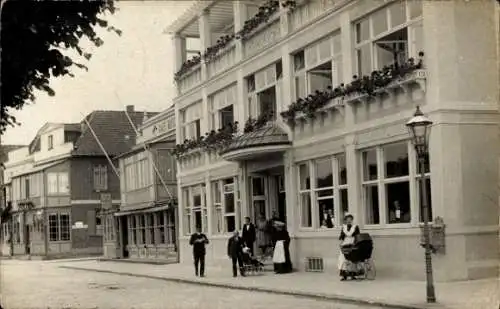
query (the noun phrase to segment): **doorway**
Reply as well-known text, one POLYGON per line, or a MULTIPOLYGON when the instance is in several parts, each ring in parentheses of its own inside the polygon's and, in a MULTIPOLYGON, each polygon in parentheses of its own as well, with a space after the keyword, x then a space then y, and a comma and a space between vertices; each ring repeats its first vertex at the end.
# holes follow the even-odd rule
POLYGON ((128 226, 127 222, 128 216, 121 216, 119 221, 121 245, 122 254, 121 254, 123 258, 127 258, 129 257, 128 244, 128 226))
POLYGON ((284 178, 282 174, 265 175, 251 176, 250 186, 251 196, 251 206, 252 208, 251 213, 253 216, 253 221, 256 221, 260 215, 264 215, 267 219, 271 219, 272 216, 276 214, 278 219, 283 222, 286 222, 286 195, 284 183, 284 178))
POLYGON ((265 176, 251 176, 251 196, 252 206, 253 222, 256 222, 258 218, 262 215, 268 220, 270 213, 268 205, 267 192, 267 180, 265 176))

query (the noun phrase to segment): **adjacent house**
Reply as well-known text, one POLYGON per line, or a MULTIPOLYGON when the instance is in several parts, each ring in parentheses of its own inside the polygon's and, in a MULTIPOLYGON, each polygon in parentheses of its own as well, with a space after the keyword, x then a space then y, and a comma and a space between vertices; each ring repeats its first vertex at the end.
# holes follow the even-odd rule
POLYGON ((120 176, 121 200, 119 208, 102 209, 102 218, 104 225, 104 257, 109 258, 125 258, 139 260, 152 260, 169 263, 178 261, 176 218, 177 214, 176 201, 177 192, 176 181, 176 161, 173 152, 175 144, 175 119, 174 108, 172 107, 161 113, 144 120, 137 130, 136 144, 128 151, 114 158, 118 163, 120 176))
POLYGON ((29 146, 9 152, 5 167, 4 176, 7 187, 7 200, 12 202, 14 214, 11 221, 2 225, 5 234, 11 235, 10 240, 6 239, 3 244, 3 252, 18 255, 40 256, 47 258, 82 255, 101 255, 103 249, 102 232, 102 222, 97 214, 101 206, 101 197, 105 195, 111 198, 111 203, 118 205, 120 201, 120 183, 118 175, 113 171, 118 170, 118 166, 111 165, 105 154, 111 158, 131 149, 135 144, 135 133, 129 119, 137 126, 143 122, 144 112, 135 112, 132 106, 127 106, 127 111, 95 111, 86 116, 80 123, 48 123, 41 128, 29 146))
POLYGON ((255 220, 262 215, 269 219, 273 214, 285 221, 292 238, 291 251, 294 266, 300 270, 337 273, 338 237, 345 212, 352 213, 362 230, 371 234, 375 244, 373 256, 378 272, 389 276, 424 279, 424 252, 420 245, 420 229, 423 219, 421 204, 420 172, 405 124, 418 106, 433 120, 428 157, 424 171, 432 218, 441 217, 445 225, 436 236, 443 248, 433 256, 435 277, 444 281, 480 278, 497 274, 499 262, 498 229, 498 168, 499 138, 498 95, 499 75, 495 62, 498 56, 495 38, 498 31, 498 4, 494 1, 420 1, 400 0, 378 1, 351 0, 251 1, 213 1, 198 1, 166 30, 172 34, 176 55, 175 77, 179 95, 174 99, 177 133, 180 262, 191 263, 189 235, 199 226, 211 240, 206 259, 211 263, 225 263, 224 243, 232 231, 240 229, 245 215, 255 220), (192 55, 192 47, 197 39, 200 55, 192 55), (327 215, 333 218, 333 227, 324 224, 327 215))

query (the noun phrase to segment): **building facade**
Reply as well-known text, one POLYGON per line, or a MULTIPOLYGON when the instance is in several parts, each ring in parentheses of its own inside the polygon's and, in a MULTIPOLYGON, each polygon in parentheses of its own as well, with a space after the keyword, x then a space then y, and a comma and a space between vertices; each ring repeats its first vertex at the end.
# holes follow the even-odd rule
MULTIPOLYGON (((3 254, 39 256, 49 258, 85 255, 101 255, 103 250, 103 225, 98 214, 101 204, 101 195, 105 194, 111 196, 111 202, 118 205, 120 201, 120 184, 118 176, 113 173, 115 167, 110 165, 99 143, 102 144, 108 155, 112 157, 130 149, 135 144, 133 130, 124 111, 97 111, 90 113, 82 123, 69 124, 49 123, 42 127, 29 146, 17 149, 8 153, 8 159, 5 165, 4 177, 7 185, 7 200, 13 204, 13 216, 11 221, 3 224, 4 235, 12 235, 3 240, 3 254)), ((128 107, 128 113, 131 119, 137 126, 143 120, 143 113, 134 112, 132 107, 128 107)))
POLYGON ((423 251, 420 245, 422 217, 419 182, 420 172, 405 124, 418 106, 433 120, 425 177, 432 218, 441 217, 444 222, 444 246, 434 257, 435 278, 440 281, 482 278, 498 274, 498 189, 499 117, 498 69, 494 65, 498 56, 496 43, 498 10, 496 1, 333 1, 311 0, 307 1, 199 1, 170 27, 176 54, 176 80, 179 94, 175 99, 179 195, 180 262, 192 262, 187 236, 199 226, 211 239, 206 259, 216 264, 226 258, 224 247, 229 233, 242 227, 243 217, 271 216, 274 212, 285 220, 292 238, 291 251, 294 268, 308 270, 312 260, 322 259, 323 271, 336 272, 340 227, 344 213, 352 213, 362 230, 371 234, 375 244, 373 257, 379 274, 415 279, 425 279, 423 251), (192 38, 199 38, 201 55, 192 55, 192 38), (334 228, 328 228, 322 223, 326 213, 334 217, 334 228))
POLYGON ((120 209, 102 212, 105 232, 104 237, 104 256, 108 258, 124 258, 161 261, 166 262, 178 262, 176 219, 176 198, 177 194, 176 179, 176 172, 177 168, 175 158, 172 153, 175 145, 175 115, 173 107, 147 120, 138 127, 138 134, 135 147, 115 159, 119 162, 121 197, 120 209))

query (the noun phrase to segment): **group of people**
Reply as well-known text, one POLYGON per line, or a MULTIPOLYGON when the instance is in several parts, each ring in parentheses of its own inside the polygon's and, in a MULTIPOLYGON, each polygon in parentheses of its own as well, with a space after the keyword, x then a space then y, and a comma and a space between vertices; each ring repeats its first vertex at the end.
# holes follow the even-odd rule
MULTIPOLYGON (((273 213, 273 217, 269 220, 266 220, 264 215, 259 216, 255 226, 249 217, 245 217, 245 222, 242 228, 241 235, 238 231, 234 231, 232 237, 229 238, 227 246, 227 256, 232 262, 232 267, 233 277, 238 276, 238 269, 242 276, 245 276, 244 263, 256 264, 261 262, 256 259, 254 253, 254 247, 258 248, 262 257, 272 248, 272 256, 274 267, 274 272, 280 274, 292 272, 292 266, 289 249, 290 239, 285 223, 279 220, 277 213, 273 213)), ((210 243, 207 237, 198 227, 196 233, 192 234, 190 240, 190 244, 193 248, 193 254, 196 276, 204 277, 205 273, 205 259, 206 251, 205 246, 210 243)))
MULTIPOLYGON (((241 275, 245 276, 243 263, 261 263, 255 259, 254 252, 254 246, 260 249, 262 255, 264 255, 269 247, 273 248, 273 257, 272 257, 275 273, 280 274, 292 272, 292 266, 289 249, 290 239, 285 223, 279 220, 275 214, 272 219, 268 221, 262 216, 259 217, 256 227, 252 222, 249 217, 245 217, 245 223, 242 229, 241 236, 238 231, 234 231, 232 237, 228 239, 227 250, 227 254, 232 263, 232 267, 233 277, 237 277, 239 269, 241 275)), ((360 234, 360 230, 358 226, 352 223, 354 218, 351 214, 346 214, 339 238, 340 242, 340 251, 338 261, 338 267, 341 280, 345 280, 350 277, 354 279, 356 272, 355 265, 346 259, 343 249, 354 245, 356 235, 360 234)), ((209 242, 208 237, 199 230, 190 237, 190 243, 193 247, 193 253, 195 268, 195 275, 203 278, 205 267, 205 257, 206 251, 205 247, 209 242)))

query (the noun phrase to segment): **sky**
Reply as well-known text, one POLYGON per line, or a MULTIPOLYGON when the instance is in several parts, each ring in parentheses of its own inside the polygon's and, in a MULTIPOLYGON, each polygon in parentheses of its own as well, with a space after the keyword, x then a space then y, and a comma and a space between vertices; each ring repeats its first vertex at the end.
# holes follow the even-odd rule
POLYGON ((56 94, 53 98, 41 92, 36 93, 36 102, 13 114, 22 125, 8 129, 2 137, 2 144, 28 144, 35 136, 38 130, 47 122, 65 123, 80 122, 84 116, 95 110, 124 110, 126 105, 134 105, 136 110, 161 111, 169 107, 175 95, 173 76, 173 45, 170 36, 163 33, 167 26, 180 16, 184 10, 193 3, 189 1, 121 1, 115 3, 119 10, 113 15, 105 18, 112 25, 123 31, 121 36, 105 31, 98 31, 105 43, 100 47, 94 47, 84 41, 81 45, 93 54, 91 60, 77 59, 88 66, 88 72, 77 68, 72 69, 75 77, 52 78, 50 83, 56 94))

